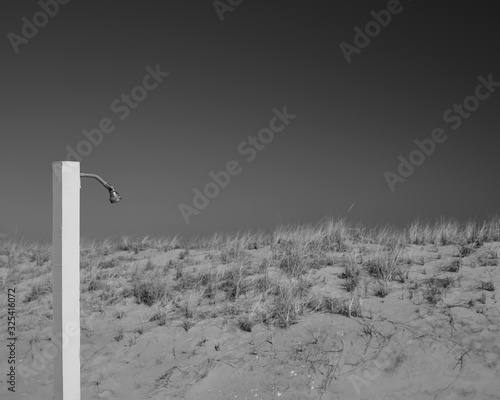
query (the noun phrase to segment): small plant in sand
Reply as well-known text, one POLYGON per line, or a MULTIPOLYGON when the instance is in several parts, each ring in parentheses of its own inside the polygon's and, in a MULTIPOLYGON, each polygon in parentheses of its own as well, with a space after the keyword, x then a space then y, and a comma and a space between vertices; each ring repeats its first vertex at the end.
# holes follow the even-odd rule
POLYGON ((28 251, 30 261, 35 263, 37 266, 41 266, 51 259, 51 250, 50 246, 34 245, 28 251))
POLYGON ((252 321, 248 314, 243 314, 245 315, 240 316, 237 321, 238 325, 239 328, 243 331, 247 332, 251 332, 252 330, 252 325, 253 327, 252 321))
POLYGON ((454 286, 455 280, 450 277, 440 278, 432 277, 424 281, 424 298, 430 303, 435 305, 440 301, 445 294, 446 290, 454 286))
MULTIPOLYGON (((143 237, 142 239, 136 238, 135 239, 128 236, 122 236, 122 242, 116 245, 114 249, 121 251, 133 251, 135 255, 142 251, 146 250, 149 248, 154 248, 158 246, 158 243, 153 239, 148 236, 143 237)), ((161 243, 160 246, 163 247, 164 243, 161 243)))
POLYGON ((480 297, 476 299, 478 303, 485 304, 486 302, 486 294, 483 292, 480 297))
POLYGON ((116 267, 120 265, 120 261, 115 258, 108 260, 103 260, 99 261, 98 266, 98 268, 103 269, 111 269, 116 267))
POLYGON ((52 279, 50 275, 45 276, 40 278, 35 278, 31 284, 22 302, 28 303, 39 299, 46 294, 50 293, 52 290, 52 279))
POLYGON ((388 285, 388 283, 383 281, 379 281, 375 288, 374 293, 375 296, 383 298, 387 296, 388 295, 390 291, 388 285))
POLYGON ((17 242, 10 240, 5 242, 0 241, 0 256, 5 256, 0 258, 1 262, 0 267, 4 265, 9 269, 14 268, 22 259, 28 252, 29 245, 23 241, 17 242))
POLYGON ((482 266, 497 266, 498 264, 498 257, 497 252, 492 250, 489 250, 484 253, 480 255, 479 255, 477 260, 479 265, 482 266))
POLYGON ((242 247, 240 242, 236 240, 225 242, 220 251, 220 257, 222 264, 226 264, 240 260, 243 255, 243 251, 241 247, 242 247))
POLYGON ((169 309, 161 305, 158 305, 151 313, 148 320, 150 322, 157 322, 159 326, 163 326, 167 324, 168 320, 168 313, 169 309))
POLYGON ((442 267, 442 270, 446 272, 459 272, 460 269, 462 265, 462 259, 460 258, 461 259, 456 259, 454 260, 449 264, 442 267))
POLYGON ((342 315, 348 317, 358 317, 362 315, 361 304, 361 300, 359 296, 353 294, 350 298, 340 297, 335 297, 323 295, 317 296, 317 295, 310 298, 307 304, 308 308, 315 312, 322 312, 342 315))
POLYGON ((469 246, 462 244, 460 244, 458 250, 460 259, 468 256, 472 253, 473 253, 474 249, 469 246))
POLYGON ((360 271, 356 264, 350 262, 346 264, 344 271, 339 277, 344 280, 342 287, 348 292, 353 292, 357 288, 360 281, 360 271))
POLYGON ((404 283, 408 276, 407 267, 402 266, 407 263, 406 259, 401 257, 401 249, 389 249, 389 251, 379 251, 369 260, 364 263, 364 265, 370 275, 378 279, 388 282, 397 280, 404 283))
POLYGON ((189 255, 189 249, 184 249, 186 250, 181 251, 178 256, 179 260, 183 260, 187 258, 189 255))
POLYGON ((277 326, 286 328, 296 323, 299 317, 303 313, 308 301, 310 288, 312 285, 310 281, 302 277, 298 278, 281 275, 273 278, 268 289, 261 298, 260 305, 261 309, 265 310, 265 315, 264 319, 273 323, 277 326))
POLYGON ((299 249, 290 246, 281 254, 275 257, 279 260, 279 268, 283 271, 289 276, 298 277, 302 275, 306 272, 308 268, 303 257, 303 253, 299 249))
POLYGON ((120 327, 113 338, 115 341, 120 342, 124 337, 123 331, 123 327, 120 327))
POLYGON ((478 289, 483 290, 489 291, 493 291, 496 289, 492 280, 488 280, 490 281, 480 281, 478 288, 478 289))
POLYGON ((138 303, 143 303, 150 306, 159 301, 163 300, 167 294, 167 286, 166 277, 161 275, 161 273, 157 270, 146 273, 142 272, 142 273, 135 272, 132 276, 132 294, 136 299, 138 303))

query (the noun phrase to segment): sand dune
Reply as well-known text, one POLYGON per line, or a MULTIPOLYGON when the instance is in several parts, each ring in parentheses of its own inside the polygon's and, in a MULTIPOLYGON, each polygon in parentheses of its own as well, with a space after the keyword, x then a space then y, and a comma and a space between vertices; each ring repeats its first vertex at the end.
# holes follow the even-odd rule
MULTIPOLYGON (((456 224, 416 225, 406 231, 386 230, 373 231, 351 226, 344 221, 330 221, 320 226, 282 228, 270 235, 250 234, 228 237, 217 235, 184 245, 175 239, 128 239, 119 244, 82 242, 81 261, 81 359, 82 399, 184 399, 188 400, 261 399, 376 399, 500 399, 500 312, 496 297, 500 282, 498 260, 500 232, 492 222, 488 230, 470 229, 456 224)), ((19 399, 52 399, 52 360, 44 351, 51 342, 52 330, 50 248, 46 245, 2 243, 0 276, 4 289, 15 287, 18 299, 17 388, 19 399)), ((6 313, 2 310, 2 339, 6 340, 6 313)), ((6 290, 1 290, 0 303, 6 304, 6 290)))

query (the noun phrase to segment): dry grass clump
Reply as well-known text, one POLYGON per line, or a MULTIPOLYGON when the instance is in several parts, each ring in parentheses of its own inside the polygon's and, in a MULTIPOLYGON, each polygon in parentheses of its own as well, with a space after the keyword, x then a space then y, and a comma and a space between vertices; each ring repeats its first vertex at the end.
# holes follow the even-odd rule
POLYGON ((461 258, 459 259, 452 260, 452 262, 451 263, 446 265, 441 268, 443 272, 449 272, 458 273, 462 265, 462 260, 461 258))
POLYGON ((239 261, 243 258, 244 254, 243 249, 244 243, 237 240, 226 241, 221 247, 220 250, 220 257, 222 264, 226 264, 239 261))
POLYGON ((279 240, 273 250, 273 259, 281 270, 290 277, 300 277, 308 271, 308 266, 305 260, 306 252, 303 246, 290 240, 279 240))
POLYGON ((357 265, 353 262, 349 262, 345 265, 344 270, 340 276, 340 278, 344 280, 342 284, 342 288, 349 292, 354 292, 358 286, 361 278, 361 272, 357 265))
POLYGON ((167 296, 168 293, 167 280, 165 276, 159 272, 161 270, 158 269, 146 272, 142 271, 136 271, 132 274, 131 279, 132 284, 131 293, 136 299, 139 304, 143 303, 150 306, 158 302, 162 302, 167 296))
POLYGON ((336 221, 332 220, 328 220, 322 225, 315 227, 315 233, 313 227, 313 232, 312 236, 315 236, 315 241, 318 245, 316 248, 323 251, 344 252, 348 251, 354 242, 360 239, 361 232, 355 232, 355 228, 354 230, 344 218, 336 221))
POLYGON ((225 300, 233 301, 239 298, 240 296, 245 294, 249 289, 246 279, 251 273, 244 265, 242 262, 238 265, 235 265, 229 268, 216 271, 215 280, 214 278, 215 286, 214 284, 215 289, 225 294, 225 300))
POLYGON ((392 246, 388 248, 374 252, 367 261, 363 263, 370 275, 375 278, 386 282, 387 283, 391 281, 399 281, 403 284, 408 277, 408 270, 405 266, 409 262, 402 256, 402 252, 399 242, 396 246, 392 246))
POLYGON ((249 315, 250 314, 242 314, 244 315, 239 316, 237 320, 238 327, 242 330, 247 332, 251 332, 254 325, 254 323, 249 315))
POLYGON ((221 262, 225 264, 242 261, 247 255, 246 251, 251 250, 257 250, 270 244, 270 235, 263 232, 258 232, 254 233, 248 232, 238 233, 232 235, 229 234, 225 235, 217 233, 210 236, 202 238, 195 238, 189 241, 188 244, 189 248, 213 251, 214 250, 218 251, 221 262))
POLYGON ((384 298, 385 297, 390 293, 390 290, 387 282, 383 281, 379 281, 376 286, 374 291, 374 295, 378 297, 384 298))
POLYGON ((28 247, 26 251, 28 258, 30 262, 34 262, 38 266, 42 266, 51 259, 52 254, 51 253, 51 246, 47 244, 43 245, 39 244, 33 244, 28 247))
POLYGON ((27 256, 30 245, 23 240, 17 242, 11 239, 7 241, 0 241, 0 254, 0 258, 1 262, 0 267, 6 267, 10 269, 16 266, 23 258, 27 256))
POLYGON ((196 237, 189 241, 189 247, 194 249, 211 250, 217 249, 220 251, 225 247, 231 247, 231 243, 233 244, 237 242, 240 249, 252 250, 256 250, 271 244, 271 235, 259 230, 258 232, 239 232, 235 234, 226 234, 214 233, 213 235, 205 237, 196 237))
POLYGON ((498 264, 498 257, 497 252, 492 250, 489 250, 484 253, 478 256, 478 257, 477 261, 480 266, 497 266, 498 264))
POLYGON ((361 303, 359 296, 353 296, 349 298, 336 297, 322 295, 318 296, 313 296, 306 305, 314 312, 322 312, 342 315, 348 317, 361 317, 363 313, 361 303))
POLYGON ((468 256, 474 252, 474 250, 473 248, 469 246, 464 244, 460 244, 458 250, 458 256, 461 258, 467 257, 468 256))
POLYGON ((344 218, 339 220, 327 220, 315 225, 308 225, 284 226, 278 227, 274 234, 272 248, 279 248, 282 243, 286 246, 291 244, 295 244, 305 251, 310 251, 315 252, 319 251, 328 252, 345 252, 349 250, 354 243, 360 241, 362 233, 360 229, 353 228, 344 218))
POLYGON ((480 281, 478 288, 478 289, 483 290, 489 291, 493 291, 496 289, 492 280, 489 281, 480 281))
POLYGON ((114 246, 114 250, 125 251, 131 251, 137 254, 141 251, 144 251, 150 249, 154 249, 163 252, 169 251, 169 250, 182 248, 180 243, 180 239, 176 236, 172 238, 166 237, 161 237, 153 238, 148 235, 141 238, 135 238, 128 236, 123 236, 120 242, 114 246))
POLYGON ((455 279, 451 277, 439 278, 434 276, 424 281, 424 299, 430 303, 434 305, 441 301, 447 290, 453 287, 456 281, 455 279))
POLYGON ((22 301, 26 303, 38 300, 44 295, 52 292, 52 276, 48 274, 42 277, 35 278, 32 283, 31 283, 27 292, 22 301))
POLYGON ((94 257, 101 257, 106 256, 110 254, 114 251, 116 246, 110 238, 102 240, 97 240, 81 239, 80 244, 80 252, 81 256, 94 257))
POLYGON ((120 265, 120 261, 118 259, 114 258, 113 259, 107 260, 100 260, 98 263, 98 268, 103 269, 109 269, 114 268, 120 265))
POLYGON ((409 243, 421 245, 429 244, 442 245, 448 245, 453 244, 457 245, 464 244, 470 244, 476 247, 480 247, 486 242, 500 241, 500 217, 496 216, 485 222, 469 221, 462 224, 455 220, 449 220, 441 219, 433 224, 418 220, 412 223, 406 230, 406 234, 409 243))
POLYGON ((150 238, 149 243, 150 248, 156 249, 161 252, 164 252, 175 249, 179 249, 183 247, 181 243, 181 239, 177 236, 172 237, 168 237, 162 236, 163 237, 150 238))
POLYGON ((170 303, 166 305, 161 305, 157 304, 153 309, 150 314, 148 318, 148 322, 156 322, 161 326, 166 325, 170 318, 170 316, 172 312, 172 306, 170 303))
POLYGON ((305 279, 301 277, 297 278, 291 278, 286 276, 282 276, 272 282, 268 290, 264 293, 264 297, 268 298, 269 302, 269 306, 267 309, 267 314, 265 320, 271 321, 276 325, 280 327, 288 327, 297 322, 299 316, 303 314, 308 301, 309 288, 313 285, 305 279))
MULTIPOLYGON (((82 292, 88 292, 111 289, 109 282, 114 278, 118 278, 122 272, 115 269, 121 265, 121 260, 118 258, 114 258, 106 260, 99 257, 91 257, 87 256, 80 262, 81 276, 80 280, 82 292)), ((107 295, 112 296, 111 292, 107 295)))
POLYGON ((243 263, 227 265, 222 265, 216 268, 196 273, 185 274, 180 277, 174 285, 173 288, 179 292, 193 290, 197 290, 203 293, 203 297, 214 300, 223 301, 227 300, 234 301, 247 292, 248 288, 248 284, 246 278, 252 274, 251 270, 245 267, 243 263))
POLYGON ((337 221, 326 221, 315 226, 311 225, 287 227, 281 227, 276 230, 271 248, 273 254, 272 258, 274 263, 286 274, 291 277, 299 277, 307 273, 312 269, 319 269, 328 265, 334 265, 331 257, 332 253, 345 253, 355 248, 355 245, 362 240, 362 230, 353 228, 344 220, 337 221))
POLYGON ((485 304, 486 302, 486 294, 483 292, 482 294, 476 301, 482 304, 485 304))
POLYGON ((441 219, 431 226, 430 224, 418 221, 412 224, 408 230, 408 235, 410 243, 417 244, 427 244, 429 243, 437 245, 447 245, 460 243, 463 239, 463 233, 460 225, 457 221, 441 219))
POLYGON ((466 236, 467 243, 473 244, 478 247, 487 242, 500 241, 500 216, 495 216, 490 219, 481 223, 477 223, 476 221, 471 221, 466 224, 465 232, 466 236))

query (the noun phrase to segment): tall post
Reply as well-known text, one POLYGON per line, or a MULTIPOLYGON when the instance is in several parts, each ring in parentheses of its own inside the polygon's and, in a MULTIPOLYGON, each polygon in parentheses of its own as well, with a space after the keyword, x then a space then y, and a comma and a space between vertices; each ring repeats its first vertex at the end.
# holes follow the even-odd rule
POLYGON ((80 381, 80 162, 59 161, 52 164, 53 174, 53 325, 53 342, 58 344, 58 350, 54 359, 54 400, 80 400, 81 396, 80 381))

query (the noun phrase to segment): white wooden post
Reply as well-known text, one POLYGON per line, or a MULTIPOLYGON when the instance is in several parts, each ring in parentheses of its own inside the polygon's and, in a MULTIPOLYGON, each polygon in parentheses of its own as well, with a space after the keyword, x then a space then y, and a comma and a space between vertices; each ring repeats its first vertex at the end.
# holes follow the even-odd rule
POLYGON ((53 172, 53 297, 53 342, 60 345, 54 359, 54 400, 80 400, 80 283, 80 162, 59 161, 52 164, 53 172))

